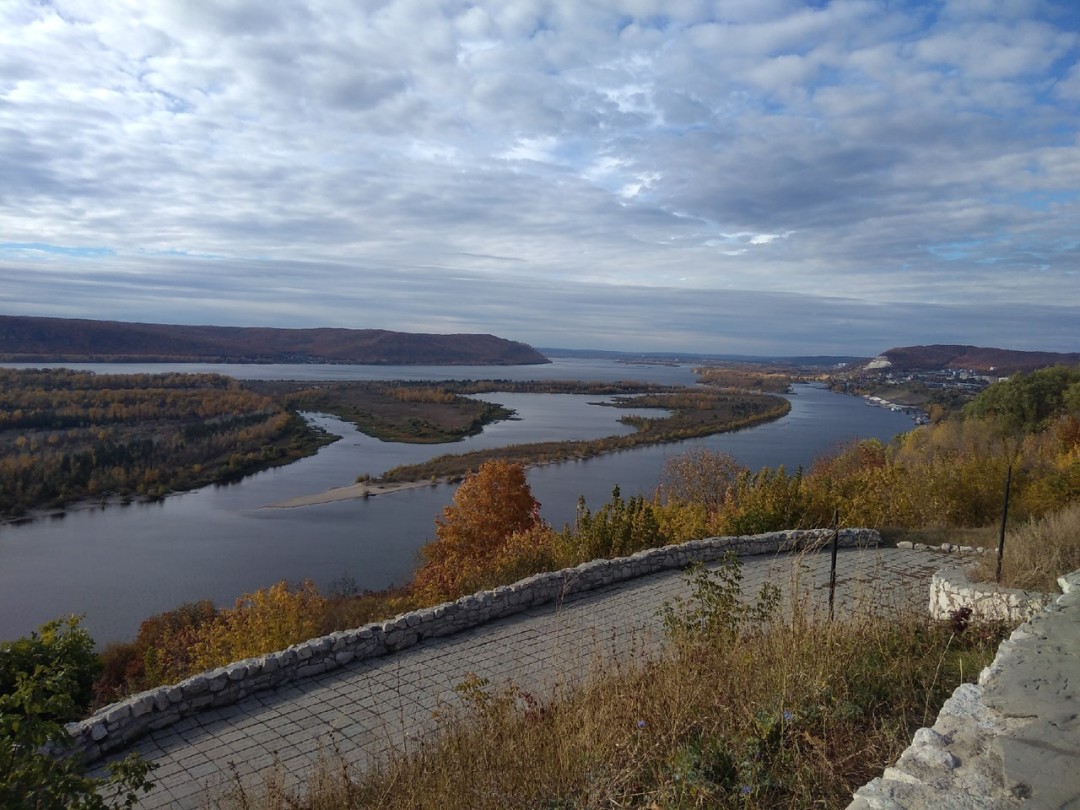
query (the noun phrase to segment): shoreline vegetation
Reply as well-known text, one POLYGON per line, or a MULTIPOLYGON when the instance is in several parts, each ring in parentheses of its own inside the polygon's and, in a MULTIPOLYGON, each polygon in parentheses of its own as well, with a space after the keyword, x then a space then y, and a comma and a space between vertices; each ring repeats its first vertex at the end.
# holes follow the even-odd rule
POLYGON ((170 494, 238 480, 250 474, 297 460, 338 439, 304 422, 299 411, 331 413, 381 441, 427 444, 450 443, 478 434, 492 422, 515 418, 512 410, 475 397, 494 392, 580 394, 615 398, 605 405, 657 409, 658 417, 625 416, 621 421, 636 428, 635 433, 593 440, 534 443, 457 455, 445 454, 422 464, 393 468, 377 478, 359 478, 355 485, 291 499, 272 506, 299 506, 372 496, 440 482, 456 482, 488 460, 501 459, 532 465, 578 459, 645 445, 678 441, 747 427, 784 416, 791 406, 782 397, 706 385, 690 388, 629 381, 612 383, 559 381, 451 380, 432 382, 376 381, 339 382, 239 381, 222 375, 198 373, 106 374, 60 369, 0 369, 0 519, 9 523, 64 511, 157 500, 170 494))
MULTIPOLYGON (((497 460, 520 464, 528 468, 574 460, 655 444, 675 442, 747 428, 780 418, 790 412, 790 403, 783 397, 740 390, 629 384, 481 381, 461 383, 445 382, 431 384, 431 389, 447 393, 447 387, 472 394, 488 392, 566 393, 616 396, 612 402, 597 405, 640 409, 651 408, 671 413, 656 417, 626 416, 619 420, 636 428, 635 433, 588 440, 534 442, 439 456, 420 463, 395 467, 376 478, 363 476, 353 485, 270 504, 267 508, 287 508, 316 505, 356 498, 362 498, 442 483, 457 483, 488 461, 497 460), (635 393, 641 389, 648 389, 648 393, 635 393)), ((370 425, 354 421, 359 430, 372 435, 370 425)), ((338 410, 337 415, 347 418, 338 410)))
POLYGON ((782 417, 791 409, 786 400, 783 405, 719 426, 702 427, 698 433, 692 429, 676 427, 668 431, 657 430, 594 440, 529 443, 475 451, 469 453, 443 455, 422 463, 395 467, 380 477, 366 480, 350 486, 333 488, 324 492, 303 496, 271 504, 266 508, 284 508, 316 505, 356 498, 362 498, 444 483, 457 483, 485 462, 498 459, 522 464, 529 468, 588 458, 603 454, 655 444, 673 442, 751 427, 782 417))
POLYGON ((10 521, 64 509, 159 499, 171 493, 240 480, 244 476, 308 456, 336 438, 311 427, 297 414, 229 377, 205 373, 101 374, 59 368, 17 370, 0 368, 0 517, 10 521))
POLYGON ((420 444, 450 443, 481 433, 486 425, 513 417, 513 412, 507 408, 465 396, 470 390, 453 382, 354 381, 344 382, 328 382, 253 380, 244 382, 245 388, 269 398, 290 410, 329 413, 353 424, 362 432, 381 441, 420 444))
POLYGON ((617 405, 630 408, 653 408, 673 411, 672 415, 657 417, 626 416, 619 421, 637 428, 635 433, 592 440, 529 443, 436 457, 420 464, 404 465, 390 469, 377 479, 377 483, 395 483, 436 479, 455 480, 477 470, 484 462, 495 459, 525 464, 543 464, 585 459, 596 455, 650 445, 674 442, 742 429, 783 417, 790 411, 790 403, 781 397, 738 391, 723 391, 704 389, 683 389, 675 392, 619 398, 617 405))

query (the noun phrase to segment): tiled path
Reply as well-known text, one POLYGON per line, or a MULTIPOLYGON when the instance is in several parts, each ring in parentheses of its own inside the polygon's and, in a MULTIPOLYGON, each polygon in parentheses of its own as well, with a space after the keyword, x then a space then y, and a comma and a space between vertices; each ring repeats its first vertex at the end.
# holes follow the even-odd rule
MULTIPOLYGON (((433 714, 441 706, 457 704, 456 686, 470 673, 495 683, 509 679, 525 690, 542 695, 588 671, 592 661, 655 654, 663 639, 658 611, 665 602, 689 594, 685 578, 679 571, 645 577, 541 607, 449 637, 424 641, 402 652, 361 662, 278 690, 254 694, 233 706, 203 712, 140 740, 132 749, 160 765, 154 774, 155 790, 141 801, 141 808, 195 808, 208 806, 236 772, 254 783, 261 772, 279 762, 289 784, 303 781, 320 752, 336 751, 358 767, 434 728, 433 714)), ((925 611, 931 575, 946 562, 939 553, 895 549, 841 549, 838 558, 837 616, 858 605, 882 609, 910 605, 925 611)), ((818 609, 826 610, 830 555, 823 552, 808 555, 743 557, 743 594, 754 595, 765 581, 808 596, 818 609)))

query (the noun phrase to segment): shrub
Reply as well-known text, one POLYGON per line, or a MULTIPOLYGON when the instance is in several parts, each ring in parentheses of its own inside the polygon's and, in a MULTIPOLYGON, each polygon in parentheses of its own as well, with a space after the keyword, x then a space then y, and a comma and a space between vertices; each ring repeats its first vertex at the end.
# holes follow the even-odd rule
POLYGON ((80 626, 80 618, 75 616, 49 621, 26 637, 0 644, 0 695, 11 695, 17 691, 21 680, 41 675, 62 679, 64 700, 52 703, 53 708, 46 711, 40 706, 37 713, 46 719, 64 722, 76 719, 89 706, 93 692, 93 685, 101 669, 101 665, 94 652, 94 643, 88 632, 80 626))
POLYGON ((318 636, 326 609, 326 601, 311 581, 307 580, 293 590, 284 580, 270 587, 246 594, 237 600, 233 608, 220 611, 213 620, 199 626, 192 634, 192 671, 198 672, 250 657, 285 648, 293 644, 318 636))
POLYGON ((89 702, 92 682, 99 666, 93 654, 93 642, 76 617, 49 622, 30 636, 0 645, 0 806, 7 808, 39 808, 43 810, 103 810, 110 807, 133 807, 139 791, 151 789, 147 777, 154 766, 133 755, 109 766, 110 776, 102 779, 88 777, 81 759, 69 752, 72 741, 62 722, 79 716, 89 702))

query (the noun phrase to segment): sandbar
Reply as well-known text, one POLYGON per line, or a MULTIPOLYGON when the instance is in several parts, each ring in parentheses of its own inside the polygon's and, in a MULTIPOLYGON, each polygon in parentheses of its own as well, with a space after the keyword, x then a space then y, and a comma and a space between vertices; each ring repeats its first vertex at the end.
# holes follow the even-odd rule
POLYGON ((339 501, 368 497, 405 490, 432 486, 431 481, 413 481, 409 482, 380 484, 372 483, 359 483, 347 486, 333 488, 325 492, 301 496, 270 504, 263 508, 291 508, 318 505, 339 501))

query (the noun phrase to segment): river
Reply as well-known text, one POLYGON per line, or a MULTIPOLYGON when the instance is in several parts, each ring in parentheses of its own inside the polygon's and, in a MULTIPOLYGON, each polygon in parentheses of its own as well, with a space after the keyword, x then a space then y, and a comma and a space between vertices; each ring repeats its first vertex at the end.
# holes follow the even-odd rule
MULTIPOLYGON (((409 579, 419 547, 433 536, 433 519, 452 498, 454 486, 438 485, 369 498, 288 509, 267 508, 271 503, 352 483, 360 472, 375 475, 396 464, 417 462, 438 454, 519 442, 569 438, 594 438, 628 430, 615 420, 626 411, 591 404, 598 397, 502 393, 482 396, 516 409, 519 418, 491 425, 480 435, 452 445, 414 445, 380 442, 329 416, 310 417, 343 439, 292 465, 253 475, 236 484, 210 487, 147 504, 83 509, 0 529, 0 639, 19 637, 48 619, 71 613, 85 614, 85 625, 99 644, 132 638, 142 618, 203 597, 227 606, 239 595, 285 579, 296 582, 309 577, 323 588, 345 575, 364 588, 380 588, 409 579)), ((579 494, 595 507, 606 501, 616 483, 626 496, 653 491, 665 460, 693 446, 728 452, 752 469, 767 465, 805 466, 852 437, 887 439, 912 427, 910 418, 817 387, 800 385, 791 396, 792 412, 778 421, 740 431, 677 444, 642 448, 529 470, 529 480, 545 518, 557 525, 571 521, 579 494)), ((640 366, 577 359, 530 367, 158 366, 87 366, 98 371, 220 371, 237 377, 291 379, 532 379, 637 380, 675 384, 694 383, 690 367, 640 366)))

